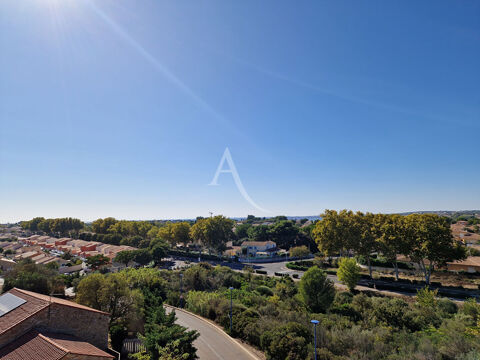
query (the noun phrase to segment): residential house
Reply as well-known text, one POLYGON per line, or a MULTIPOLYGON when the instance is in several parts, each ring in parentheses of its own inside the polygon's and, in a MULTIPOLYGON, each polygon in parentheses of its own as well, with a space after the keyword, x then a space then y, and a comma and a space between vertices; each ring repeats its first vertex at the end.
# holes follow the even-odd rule
POLYGON ((270 257, 276 255, 277 251, 277 247, 275 242, 271 241, 245 241, 241 243, 242 253, 244 253, 248 256, 259 257, 270 257))
POLYGON ((480 272, 480 256, 471 256, 462 261, 448 262, 447 265, 447 269, 450 271, 464 271, 470 273, 480 272))
POLYGON ((0 296, 0 360, 110 360, 115 358, 108 352, 108 334, 109 314, 69 301, 15 288, 0 296))

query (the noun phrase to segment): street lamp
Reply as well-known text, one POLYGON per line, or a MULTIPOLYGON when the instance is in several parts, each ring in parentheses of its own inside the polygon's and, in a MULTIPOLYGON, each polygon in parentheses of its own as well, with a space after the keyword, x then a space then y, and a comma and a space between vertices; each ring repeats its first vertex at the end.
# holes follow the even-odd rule
POLYGON ((317 354, 316 350, 317 346, 316 331, 316 327, 319 322, 318 320, 311 320, 311 322, 314 326, 314 359, 317 360, 317 354))
POLYGON ((233 287, 229 287, 230 293, 230 336, 232 333, 232 318, 233 314, 232 313, 233 297, 233 287))
POLYGON ((183 308, 183 273, 180 273, 180 308, 183 308))

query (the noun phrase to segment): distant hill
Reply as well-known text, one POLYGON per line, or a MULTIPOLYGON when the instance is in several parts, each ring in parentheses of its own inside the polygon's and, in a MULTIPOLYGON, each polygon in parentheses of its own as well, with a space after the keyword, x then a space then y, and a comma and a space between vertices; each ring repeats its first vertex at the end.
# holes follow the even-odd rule
POLYGON ((473 216, 480 217, 480 210, 466 210, 456 211, 440 210, 438 211, 415 211, 409 212, 399 213, 400 215, 419 214, 436 214, 441 216, 445 216, 453 218, 457 218, 461 216, 473 216))

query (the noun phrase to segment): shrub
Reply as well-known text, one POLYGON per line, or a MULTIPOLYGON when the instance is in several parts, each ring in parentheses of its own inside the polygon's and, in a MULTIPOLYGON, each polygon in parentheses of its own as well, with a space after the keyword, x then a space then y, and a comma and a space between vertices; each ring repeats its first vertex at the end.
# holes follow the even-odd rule
POLYGON ((260 295, 267 296, 273 296, 273 292, 269 287, 265 286, 258 286, 256 289, 256 290, 260 295))
POLYGON ((461 308, 462 313, 470 317, 471 319, 473 324, 477 324, 477 323, 480 318, 480 304, 477 303, 475 299, 468 299, 468 300, 464 302, 462 309, 461 308))
POLYGON ((334 303, 335 304, 340 305, 347 304, 351 304, 353 300, 353 295, 352 293, 343 291, 344 292, 338 292, 335 294, 334 303))
POLYGON ((438 306, 440 311, 447 316, 456 314, 458 310, 458 307, 456 303, 448 299, 443 298, 438 301, 438 306))
POLYGON ((290 257, 302 258, 310 255, 310 252, 308 248, 304 245, 301 246, 290 248, 289 253, 290 257))
POLYGON ((268 360, 306 360, 308 353, 307 343, 309 342, 311 335, 309 329, 297 323, 292 322, 274 329, 263 334, 260 341, 261 347, 265 352, 268 360))
POLYGON ((219 316, 226 312, 228 313, 229 303, 227 299, 222 294, 218 293, 212 293, 197 291, 190 291, 187 295, 186 301, 187 305, 187 309, 197 314, 210 319, 215 320, 219 316))

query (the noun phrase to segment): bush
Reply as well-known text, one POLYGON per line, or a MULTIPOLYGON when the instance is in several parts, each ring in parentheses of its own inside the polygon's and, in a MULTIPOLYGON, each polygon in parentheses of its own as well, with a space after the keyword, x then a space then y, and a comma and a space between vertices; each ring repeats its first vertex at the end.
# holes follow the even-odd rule
POLYGON ((267 296, 273 296, 274 293, 273 292, 269 287, 265 286, 258 286, 256 289, 256 290, 260 295, 267 296))
POLYGON ((344 292, 338 292, 335 294, 334 303, 334 304, 339 305, 347 304, 351 304, 353 300, 353 295, 352 293, 343 291, 344 292))
POLYGON ((438 306, 440 311, 447 316, 451 316, 457 313, 458 311, 458 307, 456 303, 448 299, 443 298, 438 301, 438 306))
POLYGON ((311 334, 309 329, 297 323, 292 322, 287 324, 266 332, 261 337, 260 346, 265 352, 268 360, 305 360, 308 355, 308 349, 307 345, 310 341, 311 334))
POLYGON ((188 310, 193 312, 201 316, 214 320, 226 313, 228 313, 229 303, 227 299, 223 294, 217 293, 211 293, 199 291, 191 291, 187 294, 186 301, 186 306, 188 310))
POLYGON ((311 254, 307 246, 303 245, 304 246, 300 246, 291 248, 290 247, 289 254, 290 257, 301 258, 309 256, 311 254))
POLYGON ((124 326, 120 325, 114 325, 110 327, 110 333, 111 345, 113 349, 119 352, 121 351, 124 339, 127 337, 128 333, 127 329, 124 326))

